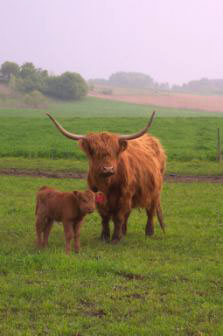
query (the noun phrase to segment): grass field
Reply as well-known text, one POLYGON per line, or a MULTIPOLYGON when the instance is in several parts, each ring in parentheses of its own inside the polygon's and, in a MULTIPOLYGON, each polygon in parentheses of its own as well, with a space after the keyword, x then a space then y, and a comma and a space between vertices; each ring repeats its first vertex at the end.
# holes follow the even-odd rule
MULTIPOLYGON (((57 179, 0 176, 0 335, 15 336, 51 335, 56 336, 167 336, 219 336, 223 334, 222 292, 223 216, 222 206, 223 184, 165 184, 162 196, 167 232, 164 236, 157 224, 154 238, 146 239, 144 233, 146 218, 143 211, 134 211, 130 217, 127 236, 116 247, 99 241, 101 226, 97 212, 87 218, 81 232, 81 254, 67 257, 64 250, 65 246, 62 227, 56 224, 50 237, 50 247, 42 252, 35 247, 34 214, 35 193, 40 186, 46 184, 65 190, 85 189, 86 180, 57 179)), ((87 162, 85 156, 80 150, 78 144, 61 136, 46 116, 44 110, 12 110, 0 110, 0 170, 6 168, 59 171, 87 171, 87 162)), ((156 108, 158 115, 151 130, 152 134, 159 137, 168 154, 167 172, 171 173, 201 175, 222 175, 222 165, 215 162, 217 128, 223 129, 223 114, 156 108)), ((50 105, 48 110, 69 130, 79 133, 104 130, 120 133, 132 133, 144 126, 154 107, 87 98, 83 101, 75 103, 57 103, 50 105)))
POLYGON ((223 186, 218 184, 165 184, 163 195, 163 204, 168 233, 164 236, 157 224, 154 239, 144 237, 145 217, 143 212, 134 211, 130 217, 127 236, 116 246, 104 243, 98 239, 100 232, 100 220, 96 213, 87 217, 81 232, 81 249, 79 255, 66 256, 64 250, 63 228, 56 224, 50 237, 50 247, 44 251, 37 250, 34 244, 34 197, 36 190, 44 183, 64 190, 81 189, 85 188, 85 181, 73 180, 49 180, 42 178, 29 178, 1 177, 0 182, 1 201, 0 206, 0 335, 14 336, 53 335, 57 336, 92 335, 119 336, 194 335, 223 335, 222 290, 223 217, 222 204, 223 186))
MULTIPOLYGON (((217 128, 223 129, 223 121, 222 114, 216 114, 201 112, 165 109, 159 109, 157 112, 157 118, 152 126, 151 133, 156 136, 159 137, 168 154, 169 165, 172 171, 180 172, 181 168, 184 172, 196 174, 197 168, 200 172, 208 174, 212 171, 221 174, 221 166, 216 167, 216 146, 217 128)), ((82 171, 87 169, 85 156, 80 149, 78 144, 63 137, 58 133, 45 114, 46 111, 38 110, 0 110, 0 118, 2 130, 0 134, 0 155, 2 162, 0 166, 4 165, 8 158, 36 159, 32 162, 36 162, 40 159, 49 159, 74 160, 73 168, 82 171)), ((80 134, 84 134, 93 131, 98 131, 105 130, 120 133, 130 133, 136 131, 145 125, 153 108, 146 106, 141 106, 117 102, 98 100, 94 98, 88 98, 82 102, 51 105, 50 111, 67 129, 80 134)), ((39 162, 37 169, 41 169, 41 162, 39 162)))

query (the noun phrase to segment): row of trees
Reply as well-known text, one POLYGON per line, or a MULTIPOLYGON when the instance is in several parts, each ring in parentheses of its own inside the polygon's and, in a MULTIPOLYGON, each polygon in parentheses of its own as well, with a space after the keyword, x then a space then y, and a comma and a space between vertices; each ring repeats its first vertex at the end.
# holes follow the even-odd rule
POLYGON ((0 72, 0 81, 7 83, 10 87, 17 90, 25 93, 29 93, 34 91, 38 91, 45 95, 67 100, 72 99, 79 99, 86 95, 88 90, 87 84, 80 74, 71 72, 66 72, 61 75, 56 76, 49 75, 48 71, 43 69, 37 68, 30 62, 25 63, 21 66, 13 62, 7 61, 1 65, 0 72))
POLYGON ((120 87, 138 89, 147 89, 169 91, 190 93, 207 94, 223 94, 223 79, 213 79, 203 78, 199 80, 193 80, 186 83, 182 85, 173 85, 171 88, 168 83, 159 83, 153 80, 151 76, 144 74, 136 72, 118 72, 111 75, 108 80, 102 79, 93 79, 89 80, 89 86, 92 87, 95 85, 98 85, 108 87, 103 91, 110 93, 113 87, 120 87))
POLYGON ((182 85, 183 86, 175 85, 172 88, 172 90, 180 92, 189 92, 207 94, 223 94, 223 79, 215 79, 201 78, 203 79, 190 81, 189 82, 182 85))
POLYGON ((93 79, 89 80, 89 85, 108 85, 112 87, 123 87, 135 89, 144 89, 165 90, 169 90, 169 84, 167 83, 161 83, 155 82, 151 76, 142 73, 136 72, 118 72, 111 75, 108 80, 102 79, 93 79))

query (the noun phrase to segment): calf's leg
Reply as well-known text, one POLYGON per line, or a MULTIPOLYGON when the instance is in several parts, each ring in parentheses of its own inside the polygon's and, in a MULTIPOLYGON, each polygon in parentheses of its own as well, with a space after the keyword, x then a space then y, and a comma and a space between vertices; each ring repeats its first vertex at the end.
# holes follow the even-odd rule
POLYGON ((49 235, 53 225, 53 220, 49 219, 47 219, 45 225, 43 232, 43 247, 49 246, 48 245, 48 241, 49 235))
POLYGON ((44 222, 44 218, 40 218, 42 217, 37 215, 36 217, 36 221, 35 225, 36 229, 36 237, 37 245, 40 249, 41 248, 43 243, 42 240, 42 235, 44 222))
POLYGON ((80 229, 82 222, 81 220, 80 222, 76 223, 75 222, 73 226, 74 234, 74 249, 75 253, 78 253, 80 248, 80 229))
POLYGON ((73 228, 72 221, 64 221, 63 224, 64 228, 64 232, 66 244, 66 254, 69 255, 71 250, 71 241, 74 237, 74 232, 73 228))

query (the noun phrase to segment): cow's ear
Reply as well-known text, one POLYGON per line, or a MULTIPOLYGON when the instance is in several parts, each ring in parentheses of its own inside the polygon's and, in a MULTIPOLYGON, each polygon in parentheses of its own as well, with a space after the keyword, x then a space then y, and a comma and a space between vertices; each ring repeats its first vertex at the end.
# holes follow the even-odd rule
POLYGON ((89 155, 91 155, 90 147, 88 142, 86 138, 84 138, 79 141, 80 146, 85 153, 89 155))
POLYGON ((126 150, 128 145, 128 142, 125 140, 120 139, 119 142, 120 152, 122 152, 126 150))

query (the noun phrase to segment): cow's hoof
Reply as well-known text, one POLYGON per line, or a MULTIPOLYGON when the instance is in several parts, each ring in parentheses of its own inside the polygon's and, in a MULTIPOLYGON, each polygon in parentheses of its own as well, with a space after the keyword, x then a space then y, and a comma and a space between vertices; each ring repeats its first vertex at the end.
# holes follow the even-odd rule
POLYGON ((110 236, 103 233, 102 233, 100 237, 101 241, 109 242, 110 240, 110 236))
POLYGON ((145 232, 146 236, 153 236, 154 234, 154 228, 153 227, 150 227, 146 228, 145 232))
POLYGON ((116 244, 119 243, 120 239, 114 239, 110 242, 114 245, 116 244))
POLYGON ((154 232, 146 232, 146 236, 150 236, 150 237, 154 235, 154 232))

